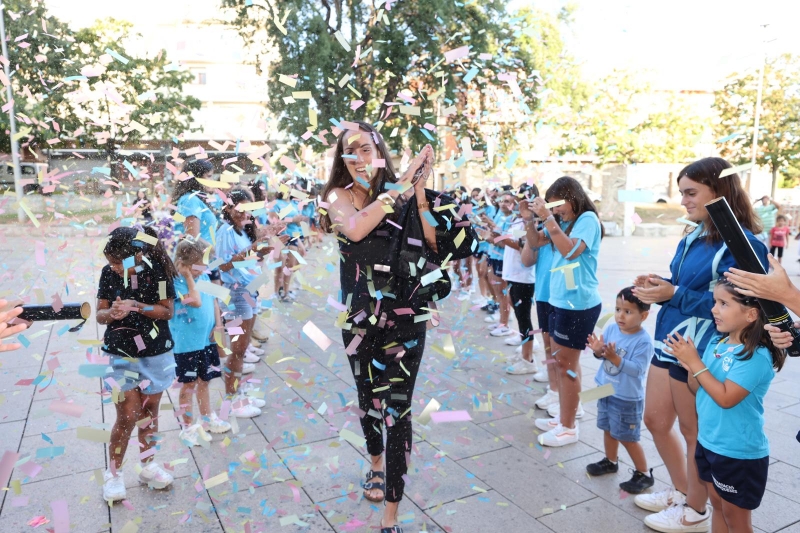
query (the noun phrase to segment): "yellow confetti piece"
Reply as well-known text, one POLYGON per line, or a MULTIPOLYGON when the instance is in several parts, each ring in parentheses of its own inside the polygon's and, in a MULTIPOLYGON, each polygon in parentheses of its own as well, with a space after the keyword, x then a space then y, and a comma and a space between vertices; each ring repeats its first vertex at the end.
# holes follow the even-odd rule
POLYGON ((158 244, 158 239, 140 231, 136 233, 135 239, 149 244, 155 246, 158 244))
POLYGON ((607 383, 605 385, 582 391, 579 394, 581 402, 585 403, 606 397, 611 396, 615 393, 615 390, 612 383, 607 383))
POLYGON ((19 205, 31 220, 35 227, 41 227, 39 222, 34 214, 27 205, 24 200, 19 201, 19 205))
POLYGON ((366 445, 366 439, 362 437, 347 429, 342 429, 339 433, 339 438, 349 442, 359 447, 362 447, 366 445))
POLYGON ((89 427, 78 427, 76 435, 78 439, 93 441, 94 442, 109 443, 110 441, 111 432, 89 427))
POLYGON ((227 472, 223 472, 213 477, 205 480, 204 485, 206 489, 212 488, 228 481, 229 481, 227 472))
POLYGON ((281 74, 279 77, 279 82, 293 88, 296 87, 298 79, 294 78, 281 74))
POLYGON ((562 205, 566 203, 565 200, 557 200, 559 201, 549 202, 544 205, 548 209, 562 205))
POLYGON ((197 181, 206 187, 223 189, 227 189, 231 187, 232 184, 219 181, 205 179, 203 178, 196 178, 197 181))
POLYGON ((417 116, 420 116, 420 106, 414 106, 400 105, 399 108, 399 112, 402 114, 417 116))

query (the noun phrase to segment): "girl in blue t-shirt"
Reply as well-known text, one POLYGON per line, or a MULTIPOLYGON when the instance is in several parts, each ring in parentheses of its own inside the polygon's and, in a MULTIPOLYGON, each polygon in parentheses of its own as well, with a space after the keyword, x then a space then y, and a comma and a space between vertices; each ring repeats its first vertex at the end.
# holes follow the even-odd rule
POLYGON ((175 311, 169 325, 173 336, 177 379, 181 384, 179 403, 184 425, 179 438, 190 447, 200 444, 199 439, 210 441, 210 437, 206 435, 205 430, 215 433, 223 433, 231 430, 231 425, 217 416, 210 406, 209 385, 211 379, 221 377, 219 353, 213 339, 214 326, 220 321, 216 299, 210 294, 198 291, 196 281, 210 281, 205 271, 204 257, 210 245, 205 240, 186 237, 178 243, 175 250, 174 261, 179 275, 175 278, 176 299, 174 305, 175 311), (192 394, 196 395, 198 407, 202 420, 202 424, 192 414, 192 394))
POLYGON ((700 479, 706 483, 713 509, 712 524, 725 523, 731 530, 745 526, 752 532, 751 511, 759 507, 767 481, 769 458, 769 442, 764 432, 763 401, 776 372, 782 368, 786 356, 783 350, 776 348, 764 327, 768 322, 756 298, 740 295, 728 280, 719 280, 714 288, 712 313, 717 330, 721 335, 708 344, 701 359, 692 339, 673 332, 665 341, 664 350, 673 355, 688 372, 688 386, 695 395, 699 427, 695 458, 700 479))
POLYGON ((272 211, 277 214, 279 219, 286 224, 285 232, 289 237, 286 249, 281 252, 283 256, 283 267, 275 270, 275 292, 280 297, 281 301, 295 301, 296 293, 291 287, 292 276, 296 267, 299 263, 298 257, 302 258, 305 254, 304 239, 300 222, 307 218, 299 212, 297 203, 282 192, 278 192, 272 211))
POLYGON ((557 361, 559 408, 551 407, 548 411, 554 418, 536 420, 536 426, 546 432, 537 438, 542 446, 561 446, 578 442, 579 437, 576 419, 584 414, 579 399, 581 384, 579 357, 586 344, 586 339, 593 331, 601 311, 601 298, 598 290, 597 263, 603 231, 594 205, 578 181, 570 177, 561 177, 550 186, 543 199, 539 196, 530 203, 530 209, 544 221, 545 235, 552 242, 553 250, 551 268, 549 303, 551 307, 549 326, 552 355, 557 361), (556 203, 550 213, 545 203, 556 203))
POLYGON ((179 215, 174 227, 176 235, 188 234, 195 238, 201 238, 210 243, 215 243, 214 232, 218 223, 217 214, 207 201, 207 189, 197 179, 211 179, 215 168, 210 161, 204 159, 189 161, 184 165, 183 172, 187 175, 185 179, 176 182, 171 201, 176 208, 172 216, 179 215))

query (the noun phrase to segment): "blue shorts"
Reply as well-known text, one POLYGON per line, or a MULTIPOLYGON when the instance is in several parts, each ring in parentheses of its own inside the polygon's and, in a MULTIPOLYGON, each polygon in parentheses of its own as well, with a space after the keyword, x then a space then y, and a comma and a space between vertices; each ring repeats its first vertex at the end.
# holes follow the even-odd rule
POLYGON ((696 445, 695 458, 700 479, 715 486, 717 494, 724 500, 736 506, 744 509, 753 510, 759 507, 764 494, 768 476, 769 456, 758 459, 736 459, 717 454, 707 449, 698 441, 696 445))
POLYGON ((213 281, 217 281, 221 280, 221 271, 217 268, 212 270, 209 273, 209 280, 213 282, 213 281))
POLYGON ((302 236, 297 236, 299 237, 294 237, 290 239, 287 243, 287 246, 295 246, 295 247, 304 242, 304 237, 302 236))
MULTIPOLYGON (((120 390, 127 391, 140 387, 143 393, 147 395, 162 393, 172 384, 175 378, 175 360, 172 350, 155 356, 128 359, 117 355, 104 352, 108 357, 112 371, 104 379, 112 378, 119 386, 120 390), (141 384, 146 381, 150 382, 142 389, 141 384)), ((106 390, 111 390, 113 385, 105 381, 106 390)))
POLYGON ((644 400, 634 401, 624 400, 609 396, 598 400, 597 407, 597 427, 604 431, 608 431, 615 440, 626 442, 640 442, 640 429, 643 416, 644 400))
POLYGON ((503 259, 493 259, 489 258, 489 265, 493 272, 496 277, 502 277, 503 267, 503 259))
POLYGON ((230 300, 228 306, 228 310, 232 312, 232 318, 237 318, 241 317, 244 320, 248 320, 257 314, 257 306, 250 303, 245 297, 245 293, 249 294, 252 301, 255 303, 258 294, 250 294, 246 287, 240 286, 236 288, 230 288, 230 300))
POLYGON ((569 310, 552 306, 552 312, 549 319, 549 330, 551 338, 558 345, 582 351, 586 346, 588 336, 593 332, 601 311, 601 303, 596 306, 585 310, 569 310))
POLYGON ((535 304, 537 316, 538 324, 543 333, 549 333, 549 321, 554 308, 547 302, 543 301, 536 301, 535 304))
POLYGON ((219 352, 216 345, 212 344, 201 350, 174 354, 176 366, 175 371, 178 382, 183 383, 188 383, 195 382, 198 378, 207 382, 215 378, 221 377, 219 352), (211 369, 212 366, 217 367, 218 370, 211 369))

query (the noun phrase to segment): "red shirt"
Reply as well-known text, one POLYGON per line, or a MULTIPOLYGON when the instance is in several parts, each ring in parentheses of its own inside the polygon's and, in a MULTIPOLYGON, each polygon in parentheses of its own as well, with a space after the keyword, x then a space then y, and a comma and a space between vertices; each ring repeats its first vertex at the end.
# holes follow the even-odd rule
POLYGON ((790 233, 790 228, 787 226, 782 227, 774 226, 770 231, 770 247, 785 247, 786 245, 787 239, 790 233))

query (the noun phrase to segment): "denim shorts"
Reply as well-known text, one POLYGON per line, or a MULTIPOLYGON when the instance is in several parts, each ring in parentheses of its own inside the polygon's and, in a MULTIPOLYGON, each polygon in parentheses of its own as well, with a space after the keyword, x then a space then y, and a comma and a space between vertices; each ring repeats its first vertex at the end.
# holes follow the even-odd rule
POLYGON ((640 438, 640 429, 643 416, 644 400, 634 401, 624 400, 609 396, 598 400, 597 407, 597 427, 604 431, 608 431, 615 440, 626 442, 638 442, 640 438))
MULTIPOLYGON (((104 379, 112 378, 119 386, 121 391, 128 391, 140 386, 144 381, 150 382, 141 391, 147 395, 160 393, 166 390, 173 382, 175 378, 175 360, 172 350, 159 355, 139 358, 128 358, 104 352, 109 358, 110 366, 112 370, 104 379)), ((106 380, 105 385, 108 391, 114 387, 106 380)))
POLYGON ((244 320, 248 320, 257 314, 257 305, 253 305, 244 297, 245 293, 249 294, 252 301, 255 304, 258 294, 249 293, 245 286, 239 286, 236 288, 227 287, 230 289, 230 300, 228 305, 228 309, 232 314, 231 318, 237 318, 241 317, 244 320))

